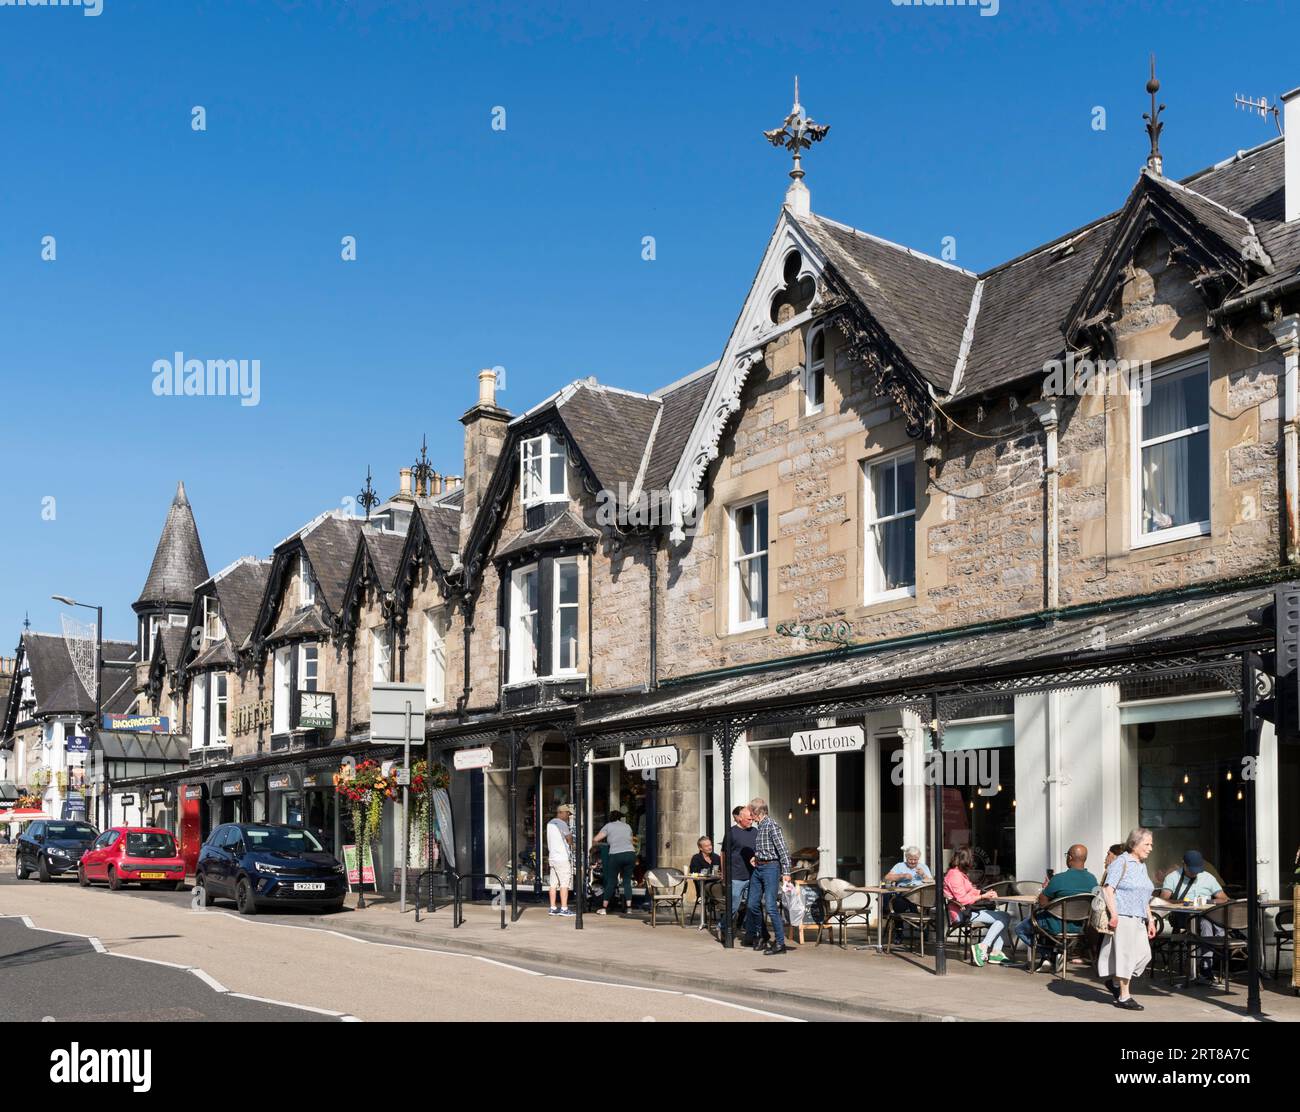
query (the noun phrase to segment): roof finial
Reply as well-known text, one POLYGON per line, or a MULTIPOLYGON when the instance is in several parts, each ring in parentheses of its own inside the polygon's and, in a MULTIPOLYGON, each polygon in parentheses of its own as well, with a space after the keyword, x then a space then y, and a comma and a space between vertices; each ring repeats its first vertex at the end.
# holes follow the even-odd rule
POLYGON ((434 469, 427 459, 427 434, 422 439, 421 452, 419 457, 412 468, 412 475, 414 480, 417 495, 425 495, 431 492, 433 478, 435 474, 434 469))
POLYGON ((786 204, 798 214, 807 214, 810 210, 809 192, 802 181, 804 174, 801 164, 802 151, 810 148, 813 142, 824 140, 830 125, 819 125, 805 115, 799 98, 798 79, 796 74, 794 89, 794 102, 790 113, 779 128, 764 132, 765 137, 772 145, 790 150, 793 156, 793 164, 790 174, 792 182, 786 193, 786 204))
POLYGON ((29 631, 31 628, 31 623, 30 621, 29 612, 25 612, 25 616, 23 624, 24 631, 29 631))
POLYGON ((1146 130, 1150 139, 1151 148, 1145 165, 1152 173, 1162 176, 1163 159, 1159 147, 1159 139, 1164 126, 1160 119, 1160 115, 1165 109, 1165 104, 1161 103, 1157 105, 1156 95, 1160 88, 1160 83, 1156 77, 1155 66, 1155 56, 1153 52, 1150 57, 1150 77, 1145 87, 1151 98, 1151 113, 1144 113, 1143 118, 1147 121, 1146 130))
POLYGON ((365 509, 365 520, 368 521, 371 509, 380 503, 380 498, 373 489, 371 470, 368 464, 367 471, 366 484, 364 489, 358 494, 358 503, 365 509))

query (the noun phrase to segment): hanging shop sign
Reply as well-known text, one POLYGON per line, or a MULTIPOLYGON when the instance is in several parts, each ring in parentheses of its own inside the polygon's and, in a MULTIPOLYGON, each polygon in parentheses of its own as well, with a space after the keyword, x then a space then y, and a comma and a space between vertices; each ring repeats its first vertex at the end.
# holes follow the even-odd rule
POLYGON ((279 774, 272 774, 268 776, 268 789, 272 791, 282 791, 293 790, 294 786, 294 778, 292 773, 287 772, 279 774))
POLYGON ((90 740, 89 736, 71 735, 65 738, 65 751, 69 753, 85 753, 89 752, 90 746, 90 740))
POLYGON ((242 780, 233 780, 222 783, 221 793, 223 797, 239 796, 243 794, 243 784, 242 780))
POLYGON ((165 803, 167 800, 167 791, 164 789, 152 789, 149 794, 150 801, 154 803, 165 803))
POLYGON ((815 755, 857 751, 863 750, 865 746, 865 736, 862 727, 857 725, 796 732, 790 737, 790 750, 795 755, 815 755))
POLYGON ((112 731, 145 732, 157 732, 166 733, 170 732, 170 722, 168 716, 150 716, 119 714, 104 714, 103 719, 103 728, 112 731))
POLYGON ((303 778, 303 789, 312 789, 319 788, 325 785, 328 774, 316 772, 304 773, 303 778))
POLYGON ((130 795, 123 795, 119 797, 119 803, 123 808, 135 806, 136 800, 134 794, 130 795))
POLYGON ((203 785, 188 785, 184 791, 184 798, 189 801, 198 801, 203 799, 203 785))
POLYGON ((669 745, 633 749, 626 751, 623 760, 625 768, 632 771, 641 771, 677 767, 679 763, 679 752, 677 746, 669 745))
POLYGON ((294 726, 298 729, 319 729, 332 730, 335 723, 335 705, 333 692, 320 692, 298 691, 297 696, 297 714, 294 726))
POLYGON ((460 771, 491 768, 493 761, 493 756, 491 746, 455 751, 453 755, 453 768, 460 771))

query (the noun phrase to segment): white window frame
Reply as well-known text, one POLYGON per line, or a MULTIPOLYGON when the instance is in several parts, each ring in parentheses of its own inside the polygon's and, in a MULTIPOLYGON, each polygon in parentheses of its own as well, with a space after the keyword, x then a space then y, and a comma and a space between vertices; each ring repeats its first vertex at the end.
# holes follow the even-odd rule
POLYGON ((530 573, 538 577, 538 609, 531 612, 535 624, 540 618, 540 564, 535 563, 512 570, 510 583, 509 644, 509 683, 526 683, 537 678, 535 663, 532 659, 532 638, 526 635, 523 619, 522 601, 524 596, 521 584, 524 577, 530 573))
POLYGON ((320 669, 320 646, 313 642, 303 642, 298 645, 298 690, 313 692, 319 691, 320 669), (311 666, 309 670, 309 651, 311 666))
POLYGON ((220 745, 227 743, 229 730, 228 697, 229 680, 226 673, 209 672, 210 716, 209 729, 207 735, 207 744, 220 745), (220 714, 223 709, 227 710, 226 727, 224 731, 220 728, 220 714))
POLYGON ((191 689, 193 737, 191 739, 191 748, 202 748, 207 745, 209 735, 208 708, 208 673, 198 673, 194 677, 191 689))
POLYGON ((567 447, 562 439, 547 433, 523 441, 520 446, 520 488, 522 504, 526 507, 545 503, 567 501, 567 447), (528 461, 535 453, 541 460, 541 475, 540 488, 535 490, 528 476, 528 461), (552 460, 558 457, 561 461, 561 485, 559 490, 549 490, 552 460))
POLYGON ((864 602, 871 604, 902 598, 915 597, 917 562, 914 555, 914 572, 912 585, 884 590, 880 589, 883 570, 880 565, 872 535, 875 526, 910 517, 916 519, 916 497, 913 489, 913 509, 881 517, 876 515, 874 499, 873 469, 885 466, 894 468, 895 486, 897 490, 897 462, 911 457, 914 463, 913 481, 915 482, 915 449, 908 448, 864 461, 863 522, 864 602))
POLYGON ((580 629, 581 574, 577 557, 566 557, 553 560, 554 574, 553 578, 551 623, 552 643, 551 672, 555 675, 579 675, 579 665, 581 640, 580 629), (560 633, 561 627, 560 616, 562 607, 574 610, 575 628, 573 666, 566 668, 560 667, 560 633), (577 597, 572 604, 562 604, 560 591, 561 571, 562 567, 573 567, 577 585, 577 597))
MULTIPOLYGON (((1207 456, 1212 446, 1209 442, 1210 423, 1188 427, 1177 432, 1145 440, 1142 435, 1143 391, 1137 378, 1142 372, 1140 367, 1130 372, 1129 393, 1131 444, 1130 456, 1131 548, 1138 549, 1179 540, 1208 535, 1211 531, 1211 520, 1191 522, 1146 533, 1142 531, 1143 490, 1142 485, 1142 448, 1204 433, 1207 438, 1207 456)), ((1202 352, 1194 356, 1177 361, 1152 372, 1150 383, 1169 376, 1188 375, 1197 372, 1204 376, 1207 401, 1207 417, 1210 412, 1210 370, 1208 353, 1202 352)), ((1212 461, 1208 474, 1213 475, 1212 461)), ((1210 490, 1206 496, 1213 497, 1210 490)))
POLYGON ((275 650, 273 658, 273 697, 272 732, 276 734, 289 733, 291 708, 291 657, 292 647, 285 646, 275 650))
POLYGON ((809 416, 818 414, 824 411, 825 405, 826 379, 825 354, 826 332, 824 326, 818 325, 808 330, 803 373, 804 415, 809 416), (821 383, 820 400, 814 404, 812 400, 812 385, 816 374, 821 374, 821 383), (819 360, 813 359, 813 344, 818 335, 823 341, 823 357, 819 360))
POLYGON ((298 559, 299 587, 299 607, 303 608, 313 605, 316 600, 316 589, 310 566, 305 555, 299 555, 298 559))
POLYGON ((730 607, 729 614, 731 634, 767 627, 771 608, 770 601, 771 572, 770 545, 771 516, 768 494, 763 493, 728 506, 729 550, 728 554, 730 607), (739 618, 741 594, 740 588, 741 562, 747 563, 763 556, 768 556, 768 571, 763 593, 763 613, 761 617, 743 621, 739 618), (762 503, 768 503, 768 536, 763 539, 763 545, 752 553, 742 555, 741 551, 738 518, 740 511, 750 507, 755 507, 762 503))
POLYGON ((446 698, 445 690, 447 665, 446 654, 446 635, 448 626, 445 612, 439 609, 425 611, 425 678, 426 708, 444 705, 446 698))
POLYGON ((224 624, 220 616, 218 600, 214 596, 208 595, 203 597, 203 629, 205 640, 216 641, 222 639, 226 636, 224 624))
POLYGON ((375 627, 371 629, 372 637, 371 641, 372 659, 372 678, 374 682, 383 683, 391 682, 392 656, 390 645, 388 640, 386 627, 375 627))

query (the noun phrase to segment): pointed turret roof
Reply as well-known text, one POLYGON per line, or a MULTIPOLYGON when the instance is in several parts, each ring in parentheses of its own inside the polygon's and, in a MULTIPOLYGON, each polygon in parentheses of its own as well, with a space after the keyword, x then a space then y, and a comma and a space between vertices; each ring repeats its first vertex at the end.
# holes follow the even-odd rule
POLYGON ((166 604, 189 609, 197 585, 210 578, 192 510, 186 494, 183 482, 179 482, 175 496, 170 507, 145 585, 133 607, 138 611, 153 605, 166 604))

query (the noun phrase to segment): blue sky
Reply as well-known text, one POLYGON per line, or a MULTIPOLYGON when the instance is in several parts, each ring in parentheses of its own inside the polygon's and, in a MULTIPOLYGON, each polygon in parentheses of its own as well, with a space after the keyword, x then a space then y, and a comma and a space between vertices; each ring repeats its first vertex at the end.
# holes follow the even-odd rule
POLYGON ((0 438, 9 502, 0 554, 0 652, 8 654, 27 610, 38 629, 59 630, 58 592, 104 603, 108 635, 133 637, 132 612, 177 479, 186 481, 212 571, 245 554, 263 555, 304 521, 357 492, 370 465, 386 495, 427 434, 439 470, 462 472, 460 415, 474 400, 479 367, 506 367, 505 405, 518 413, 575 376, 651 390, 718 357, 781 205, 789 160, 760 137, 787 113, 796 71, 806 109, 832 132, 805 160, 814 211, 933 254, 953 235, 959 264, 978 270, 1014 256, 1120 205, 1145 158, 1146 55, 1157 50, 1166 111, 1166 173, 1179 177, 1275 135, 1273 124, 1233 109, 1234 92, 1274 96, 1299 84, 1293 0, 1208 3, 1002 1, 994 18, 971 8, 899 7, 886 0, 823 5, 622 3, 573 5, 347 0, 103 0, 103 12, 0 6, 0 299, 0 438), (154 396, 152 364, 179 351, 189 357, 260 359, 261 402, 154 396), (357 237, 357 261, 340 260, 343 236, 357 237), (56 236, 57 261, 41 261, 42 237, 56 236), (191 129, 192 107, 206 108, 207 132, 191 129), (1107 109, 1107 130, 1092 129, 1094 105, 1107 109), (645 235, 656 237, 656 260, 641 259, 645 235), (494 107, 505 107, 505 130, 491 128, 494 107))

